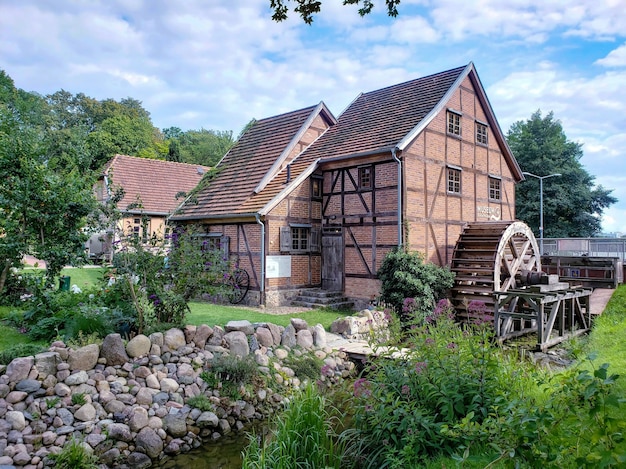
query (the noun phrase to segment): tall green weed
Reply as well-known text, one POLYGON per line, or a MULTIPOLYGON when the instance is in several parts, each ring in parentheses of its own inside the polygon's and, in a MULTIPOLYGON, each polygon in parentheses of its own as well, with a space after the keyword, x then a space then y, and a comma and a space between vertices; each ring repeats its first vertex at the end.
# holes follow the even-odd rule
POLYGON ((277 417, 275 427, 268 441, 262 442, 256 437, 252 435, 250 445, 245 449, 242 469, 324 469, 341 468, 341 457, 343 452, 341 446, 336 443, 326 407, 326 400, 317 390, 312 383, 304 388, 302 392, 294 395, 286 410, 277 417))

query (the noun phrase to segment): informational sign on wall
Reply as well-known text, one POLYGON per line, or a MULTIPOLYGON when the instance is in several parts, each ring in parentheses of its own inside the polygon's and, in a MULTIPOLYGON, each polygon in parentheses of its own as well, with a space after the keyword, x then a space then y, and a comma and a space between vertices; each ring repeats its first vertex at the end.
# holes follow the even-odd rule
POLYGON ((486 218, 490 220, 501 220, 501 208, 499 207, 481 206, 477 206, 477 216, 481 218, 486 218))
POLYGON ((291 277, 291 256, 266 256, 266 278, 286 278, 291 277))

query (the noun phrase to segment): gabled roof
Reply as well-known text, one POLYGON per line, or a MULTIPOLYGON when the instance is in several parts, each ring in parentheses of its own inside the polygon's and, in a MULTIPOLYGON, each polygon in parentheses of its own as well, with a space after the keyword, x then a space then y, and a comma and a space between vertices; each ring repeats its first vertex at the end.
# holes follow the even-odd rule
MULTIPOLYGON (((516 180, 523 180, 522 172, 507 144, 473 64, 468 65, 362 94, 354 100, 325 133, 286 165, 286 158, 293 148, 298 130, 303 128, 313 109, 309 108, 259 121, 225 157, 224 174, 220 174, 198 198, 198 206, 185 206, 181 219, 227 216, 265 214, 321 164, 334 160, 385 153, 394 150, 399 154, 410 145, 440 111, 444 110, 450 98, 467 77, 472 81, 493 133, 516 180), (260 123, 264 123, 262 128, 255 128, 260 123)), ((324 106, 319 112, 328 112, 324 106)))
POLYGON ((166 215, 172 212, 182 201, 175 196, 180 192, 188 192, 195 188, 203 176, 211 168, 204 166, 122 155, 116 155, 104 168, 103 175, 108 179, 109 190, 119 186, 124 189, 124 197, 118 204, 118 208, 124 212, 130 204, 135 204, 139 199, 143 207, 131 209, 130 213, 143 213, 147 215, 166 215))
POLYGON ((253 125, 228 152, 216 168, 218 174, 210 184, 196 195, 197 203, 187 202, 171 219, 197 219, 239 214, 243 216, 256 213, 263 207, 268 193, 266 187, 282 169, 286 167, 294 153, 298 154, 297 144, 315 118, 320 115, 331 125, 337 121, 324 104, 320 104, 303 109, 256 121, 253 125))

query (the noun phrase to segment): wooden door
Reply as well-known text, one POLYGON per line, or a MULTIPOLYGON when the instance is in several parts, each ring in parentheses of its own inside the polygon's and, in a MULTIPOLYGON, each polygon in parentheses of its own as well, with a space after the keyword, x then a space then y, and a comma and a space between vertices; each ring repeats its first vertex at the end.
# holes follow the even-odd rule
POLYGON ((330 291, 343 291, 344 256, 343 243, 343 237, 341 232, 337 233, 324 234, 322 237, 322 289, 330 291))

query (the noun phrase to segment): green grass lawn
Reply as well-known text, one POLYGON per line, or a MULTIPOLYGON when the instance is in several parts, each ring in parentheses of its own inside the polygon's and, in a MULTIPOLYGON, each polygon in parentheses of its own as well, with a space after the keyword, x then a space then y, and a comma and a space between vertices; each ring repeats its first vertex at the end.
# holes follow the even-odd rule
MULTIPOLYGON (((0 350, 4 350, 12 346, 19 344, 32 342, 27 335, 21 333, 17 330, 0 322, 0 350)), ((9 313, 14 308, 6 306, 0 306, 0 318, 4 319, 9 313)))
POLYGON ((64 268, 61 273, 62 276, 70 276, 70 286, 75 284, 82 290, 98 285, 103 275, 104 269, 100 267, 95 267, 91 268, 64 268))
POLYGON ((228 321, 235 320, 247 320, 253 323, 258 322, 269 322, 278 325, 287 326, 293 316, 304 320, 311 326, 318 324, 322 324, 327 330, 333 321, 338 318, 353 314, 353 312, 339 311, 324 309, 318 309, 286 315, 280 315, 264 313, 257 310, 237 307, 197 302, 193 302, 189 304, 191 312, 186 318, 187 324, 198 325, 205 324, 211 326, 217 325, 224 326, 228 321))
MULTIPOLYGON (((70 276, 70 286, 75 284, 82 290, 88 288, 97 286, 102 278, 105 269, 101 267, 78 268, 69 267, 62 269, 61 276, 70 276)), ((22 270, 24 274, 28 275, 30 273, 43 273, 45 269, 31 267, 27 267, 22 270)), ((58 279, 55 283, 55 288, 58 288, 59 284, 58 279)))
POLYGON ((609 363, 609 373, 619 373, 620 377, 617 381, 616 387, 620 390, 622 395, 626 395, 626 283, 616 289, 602 315, 596 319, 591 333, 585 348, 589 352, 593 352, 598 355, 594 363, 598 365, 609 363))

